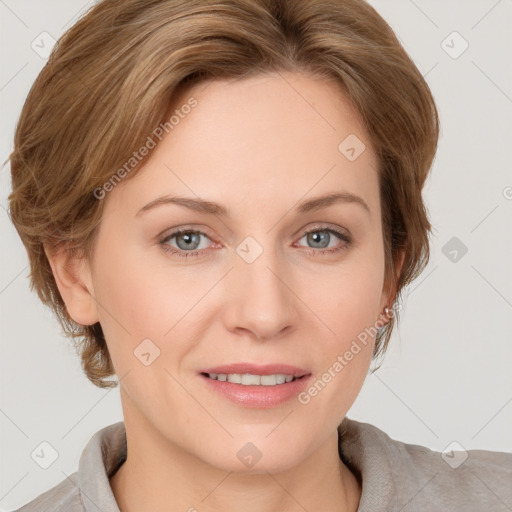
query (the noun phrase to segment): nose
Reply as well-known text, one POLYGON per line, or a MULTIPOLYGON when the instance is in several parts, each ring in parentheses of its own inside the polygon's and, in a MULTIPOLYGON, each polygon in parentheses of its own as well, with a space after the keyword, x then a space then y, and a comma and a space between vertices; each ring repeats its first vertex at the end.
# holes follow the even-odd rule
POLYGON ((266 250, 253 262, 249 263, 240 257, 236 257, 234 266, 226 281, 225 289, 227 306, 224 311, 226 328, 232 332, 238 332, 238 334, 249 333, 252 338, 259 340, 268 340, 276 338, 290 332, 297 327, 299 319, 298 300, 291 284, 291 271, 287 270, 285 264, 274 255, 271 250, 266 250))

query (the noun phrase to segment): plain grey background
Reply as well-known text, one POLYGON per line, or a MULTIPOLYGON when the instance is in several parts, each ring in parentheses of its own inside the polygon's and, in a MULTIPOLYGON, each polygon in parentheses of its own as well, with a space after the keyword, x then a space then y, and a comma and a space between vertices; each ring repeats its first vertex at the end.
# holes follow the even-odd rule
MULTIPOLYGON (((439 150, 424 194, 434 229, 431 261, 421 277, 405 290, 401 325, 395 330, 384 365, 374 374, 369 376, 348 417, 374 424, 394 438, 442 451, 456 441, 461 448, 512 451, 512 268, 512 138, 512 31, 512 2, 508 0, 370 0, 372 4, 390 24, 432 88, 440 113, 442 126, 439 150)), ((122 420, 119 391, 95 388, 82 374, 79 361, 51 313, 28 288, 28 257, 7 214, 7 196, 10 190, 10 170, 7 164, 0 172, 1 195, 0 202, 1 253, 0 278, 1 328, 1 457, 0 510, 14 510, 77 471, 79 456, 91 436, 103 426, 122 420), (41 468, 30 455, 44 440, 57 450, 59 457, 48 469, 41 468)), ((31 45, 50 34, 56 40, 90 4, 79 0, 56 1, 0 0, 2 64, 0 74, 0 98, 2 111, 0 158, 3 163, 11 151, 14 128, 28 90, 46 61, 31 45)))

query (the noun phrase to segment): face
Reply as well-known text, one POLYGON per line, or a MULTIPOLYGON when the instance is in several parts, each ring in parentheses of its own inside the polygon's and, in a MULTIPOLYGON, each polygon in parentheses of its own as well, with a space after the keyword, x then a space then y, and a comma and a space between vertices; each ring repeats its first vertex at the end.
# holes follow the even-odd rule
POLYGON ((133 177, 118 184, 105 198, 104 212, 90 265, 90 276, 96 309, 120 383, 125 421, 163 443, 168 443, 204 462, 227 471, 258 471, 242 465, 239 450, 250 441, 262 454, 267 471, 285 470, 312 455, 335 431, 359 392, 370 364, 375 340, 370 336, 363 344, 357 336, 376 323, 389 299, 384 290, 384 257, 376 157, 363 125, 338 86, 303 74, 279 73, 231 81, 204 82, 184 93, 176 108, 193 98, 198 102, 154 149, 147 164, 133 177), (298 379, 278 385, 279 377, 254 380, 252 385, 211 379, 203 373, 291 374, 298 379), (300 206, 317 198, 340 193, 341 200, 300 206), (226 212, 200 206, 192 207, 195 200, 219 204, 226 212), (217 367, 244 363, 257 366, 231 369, 217 367), (188 206, 171 201, 177 196, 190 199, 188 206))

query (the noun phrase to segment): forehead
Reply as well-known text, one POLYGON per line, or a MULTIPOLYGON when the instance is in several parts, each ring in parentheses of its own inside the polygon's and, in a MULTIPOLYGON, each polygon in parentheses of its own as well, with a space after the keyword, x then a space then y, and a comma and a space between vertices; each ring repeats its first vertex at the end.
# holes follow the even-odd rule
POLYGON ((341 86, 333 80, 302 72, 279 71, 232 79, 217 79, 201 83, 180 92, 179 96, 174 100, 173 111, 178 110, 193 96, 199 103, 189 118, 194 119, 194 127, 213 128, 211 136, 219 137, 233 135, 231 128, 244 129, 245 133, 258 135, 261 142, 287 142, 300 141, 306 135, 314 142, 318 142, 319 137, 325 137, 326 142, 330 142, 331 136, 338 132, 335 138, 345 131, 357 132, 361 138, 368 139, 363 121, 341 86), (198 112, 207 113, 199 118, 198 112), (211 126, 213 119, 216 126, 211 126), (282 130, 277 137, 277 130, 282 130))
POLYGON ((326 192, 347 191, 363 196, 367 203, 377 202, 377 162, 363 123, 338 84, 310 75, 285 72, 277 72, 238 79, 216 80, 201 83, 181 92, 174 102, 172 111, 175 121, 172 129, 152 151, 150 158, 134 179, 123 184, 115 194, 125 196, 123 201, 141 207, 144 200, 152 201, 157 193, 174 193, 200 197, 228 204, 250 203, 255 207, 274 198, 281 203, 284 195, 294 202, 326 192), (347 144, 354 147, 359 155, 345 154, 347 144), (181 108, 192 101, 196 102, 195 108, 181 108), (136 193, 137 197, 125 197, 136 193))

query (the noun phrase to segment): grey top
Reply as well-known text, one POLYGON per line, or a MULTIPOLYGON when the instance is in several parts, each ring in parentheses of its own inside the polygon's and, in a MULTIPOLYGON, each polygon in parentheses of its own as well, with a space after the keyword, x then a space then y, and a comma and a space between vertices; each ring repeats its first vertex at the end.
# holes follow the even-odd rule
MULTIPOLYGON (((422 446, 404 443, 393 439, 375 426, 345 418, 338 428, 339 436, 339 456, 362 480, 362 493, 358 512, 414 512, 423 511, 504 512, 512 510, 512 453, 496 452, 484 450, 455 451, 442 453, 434 451, 422 446)), ((20 508, 18 512, 120 512, 108 480, 126 459, 126 438, 124 421, 103 428, 94 434, 83 451, 79 463, 78 471, 20 508)))

